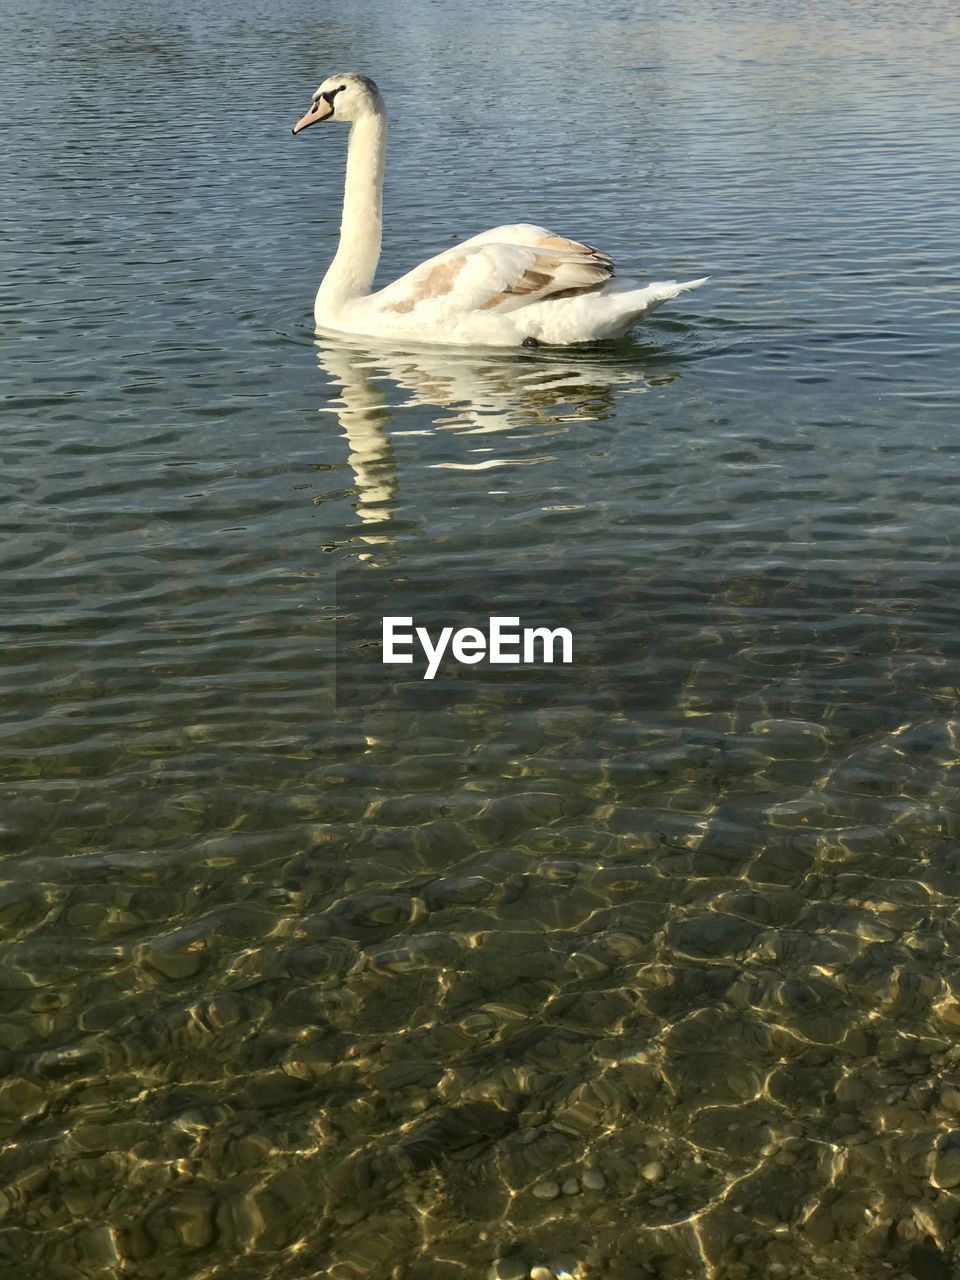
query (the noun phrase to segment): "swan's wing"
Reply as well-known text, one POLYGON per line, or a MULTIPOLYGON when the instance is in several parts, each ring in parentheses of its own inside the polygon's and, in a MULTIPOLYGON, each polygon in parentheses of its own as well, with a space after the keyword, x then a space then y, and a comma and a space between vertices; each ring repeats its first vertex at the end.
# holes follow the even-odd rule
POLYGON ((377 294, 374 301, 383 313, 409 314, 416 308, 459 311, 510 310, 542 298, 570 295, 598 288, 614 274, 613 263, 604 253, 587 245, 554 235, 545 229, 525 224, 495 228, 432 258, 377 294))
POLYGON ((494 243, 538 248, 553 247, 564 247, 575 250, 589 250, 590 246, 562 237, 557 236, 548 229, 534 224, 505 224, 480 233, 462 242, 460 248, 494 243))

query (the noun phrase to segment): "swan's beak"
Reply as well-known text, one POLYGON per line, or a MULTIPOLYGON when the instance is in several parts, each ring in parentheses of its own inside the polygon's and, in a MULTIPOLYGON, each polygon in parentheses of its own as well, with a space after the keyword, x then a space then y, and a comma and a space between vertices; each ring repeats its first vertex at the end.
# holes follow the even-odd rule
POLYGON ((296 123, 291 131, 295 135, 314 123, 321 121, 333 114, 333 104, 321 97, 296 123))

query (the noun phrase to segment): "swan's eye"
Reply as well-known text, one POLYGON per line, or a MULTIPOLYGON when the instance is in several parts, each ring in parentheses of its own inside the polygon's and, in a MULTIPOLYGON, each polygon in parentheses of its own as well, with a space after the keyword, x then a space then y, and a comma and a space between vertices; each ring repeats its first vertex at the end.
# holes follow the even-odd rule
POLYGON ((336 92, 340 92, 345 90, 348 87, 345 85, 340 85, 337 90, 336 92))

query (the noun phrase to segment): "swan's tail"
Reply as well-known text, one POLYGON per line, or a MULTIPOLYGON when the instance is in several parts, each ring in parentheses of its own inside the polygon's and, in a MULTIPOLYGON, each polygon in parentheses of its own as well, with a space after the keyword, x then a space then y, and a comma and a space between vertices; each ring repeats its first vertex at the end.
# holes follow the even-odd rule
POLYGON ((666 301, 675 297, 679 294, 699 287, 708 281, 711 277, 707 276, 695 280, 684 282, 655 282, 648 287, 652 290, 658 290, 659 301, 666 301))
POLYGON ((645 314, 682 293, 699 287, 709 280, 709 276, 686 282, 669 281, 652 283, 642 290, 638 290, 635 296, 642 309, 641 314, 645 314))
POLYGON ((622 321, 626 321, 626 329, 644 318, 664 303, 687 291, 697 288, 704 284, 711 277, 703 277, 698 279, 686 282, 666 281, 652 283, 641 289, 630 289, 616 295, 617 310, 622 321))

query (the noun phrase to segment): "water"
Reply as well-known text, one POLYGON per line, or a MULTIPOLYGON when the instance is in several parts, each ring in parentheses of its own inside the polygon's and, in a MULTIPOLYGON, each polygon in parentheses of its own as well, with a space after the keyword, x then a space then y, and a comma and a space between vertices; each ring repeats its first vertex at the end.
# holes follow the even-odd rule
POLYGON ((13 1280, 89 1277, 464 1280, 540 1267, 596 1279, 950 1276, 960 1222, 960 936, 960 607, 957 600, 957 17, 952 4, 736 4, 323 4, 91 3, 55 11, 2 0, 3 282, 2 1006, 0 1029, 0 1269, 13 1280), (392 111, 383 280, 484 226, 526 218, 604 247, 624 275, 712 279, 615 346, 572 351, 450 352, 315 340, 311 300, 338 227, 344 132, 288 133, 321 77, 343 68, 374 74, 392 111), (431 620, 518 592, 531 613, 573 626, 584 646, 572 680, 561 672, 381 672, 362 611, 408 599, 431 620))

